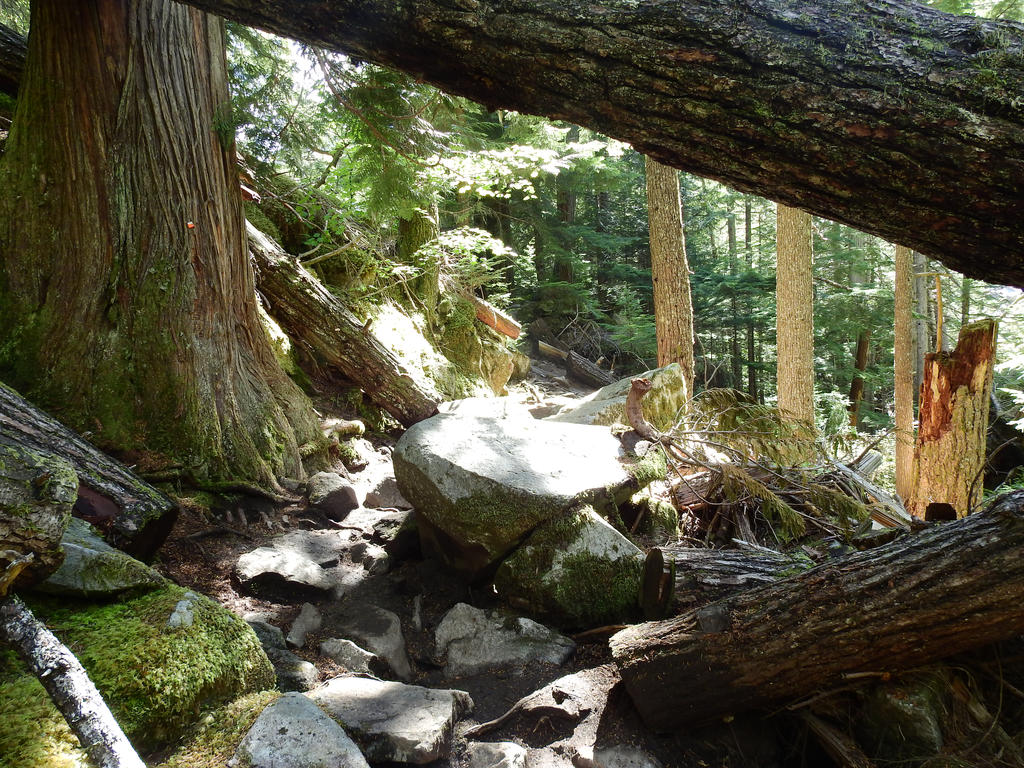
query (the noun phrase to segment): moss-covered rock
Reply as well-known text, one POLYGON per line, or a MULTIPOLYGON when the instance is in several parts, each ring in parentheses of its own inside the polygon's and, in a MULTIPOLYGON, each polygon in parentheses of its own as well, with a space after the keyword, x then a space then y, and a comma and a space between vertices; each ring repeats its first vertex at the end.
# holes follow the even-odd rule
POLYGON ((625 378, 596 391, 572 408, 564 410, 551 417, 551 421, 601 425, 611 425, 617 423, 626 423, 625 404, 633 378, 649 378, 652 382, 652 388, 642 401, 644 416, 656 429, 667 431, 672 427, 688 398, 686 384, 679 364, 673 363, 667 366, 642 373, 637 376, 625 378))
POLYGON ((514 605, 559 626, 574 629, 632 620, 638 617, 640 591, 644 557, 637 547, 588 506, 538 526, 529 539, 502 563, 495 576, 495 586, 500 596, 514 605))
POLYGON ((209 713, 184 737, 182 746, 166 761, 159 764, 158 768, 224 768, 236 751, 238 746, 260 714, 283 694, 277 691, 264 691, 245 695, 209 713))
MULTIPOLYGON (((47 597, 26 600, 35 614, 76 654, 127 735, 141 752, 174 742, 197 718, 202 707, 274 686, 273 670, 251 627, 213 601, 171 585, 132 599, 109 603, 66 602, 47 597), (173 629, 168 622, 173 613, 181 616, 183 601, 192 619, 173 629)), ((74 738, 36 679, 10 654, 0 655, 0 768, 35 766, 65 766, 86 764, 74 738)))

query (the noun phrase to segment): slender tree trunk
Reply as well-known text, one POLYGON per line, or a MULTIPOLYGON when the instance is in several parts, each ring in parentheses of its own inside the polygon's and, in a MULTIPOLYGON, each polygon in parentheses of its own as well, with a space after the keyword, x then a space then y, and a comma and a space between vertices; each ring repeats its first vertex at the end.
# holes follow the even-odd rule
POLYGON ((0 167, 0 341, 0 373, 27 396, 110 451, 144 450, 147 465, 179 466, 201 479, 238 478, 273 484, 277 475, 301 476, 298 445, 317 434, 310 403, 279 369, 257 316, 252 271, 246 252, 224 57, 222 21, 167 0, 40 0, 34 2, 30 46, 16 117, 0 167))
POLYGON ((645 163, 655 317, 659 367, 676 361, 682 369, 688 396, 693 393, 694 371, 693 340, 693 313, 690 294, 689 273, 683 233, 683 221, 678 172, 647 157, 645 163))
POLYGON ((913 319, 912 315, 913 273, 912 255, 909 249, 903 246, 896 246, 895 252, 894 323, 894 370, 896 446, 895 451, 895 477, 896 491, 905 504, 911 499, 913 484, 914 429, 913 425, 914 409, 913 319))
POLYGON ((916 251, 913 255, 914 285, 916 304, 915 331, 915 366, 914 391, 919 395, 924 373, 924 364, 925 356, 933 351, 930 340, 929 288, 928 279, 921 275, 928 271, 928 262, 926 257, 916 251))
MULTIPOLYGON (((747 380, 747 394, 754 402, 758 402, 757 355, 753 304, 748 300, 745 307, 745 312, 747 316, 746 328, 747 380)), ((747 271, 752 271, 754 267, 752 243, 752 203, 748 196, 744 202, 744 242, 747 271)))
POLYGON ((941 352, 926 356, 925 380, 922 386, 918 435, 915 449, 913 490, 908 510, 919 518, 940 520, 966 516, 980 503, 983 489, 982 475, 986 453, 986 442, 995 350, 996 322, 991 320, 983 320, 962 329, 956 349, 950 353, 941 352))
POLYGON ((811 214, 779 204, 777 211, 777 386, 779 409, 791 417, 814 424, 813 319, 813 280, 811 214))
POLYGON ((962 278, 961 287, 961 300, 960 323, 961 327, 968 325, 970 321, 971 295, 971 289, 973 281, 966 276, 962 278))
MULTIPOLYGON (((731 323, 730 346, 731 370, 731 387, 739 390, 742 386, 742 360, 740 338, 740 326, 738 320, 740 313, 740 304, 736 294, 736 285, 734 279, 731 291, 730 301, 731 323)), ((730 212, 727 218, 727 229, 729 256, 729 276, 735 278, 738 273, 736 219, 735 214, 730 212)))
POLYGON ((864 398, 865 386, 863 374, 867 367, 870 347, 871 329, 864 329, 858 333, 854 354, 854 373, 851 383, 849 398, 850 403, 849 408, 851 426, 856 428, 859 424, 860 416, 860 406, 864 398))

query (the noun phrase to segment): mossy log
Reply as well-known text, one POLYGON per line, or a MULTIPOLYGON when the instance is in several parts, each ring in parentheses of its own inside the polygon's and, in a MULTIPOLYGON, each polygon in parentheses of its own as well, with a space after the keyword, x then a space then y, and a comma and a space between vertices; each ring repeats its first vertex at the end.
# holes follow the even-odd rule
POLYGON ((4 444, 34 455, 54 458, 71 466, 78 478, 76 513, 103 529, 110 542, 135 557, 144 560, 151 558, 167 536, 177 516, 177 506, 169 497, 137 476, 126 466, 103 453, 48 414, 32 405, 7 386, 0 384, 0 431, 4 444))
POLYGON ((247 223, 250 248, 255 259, 257 287, 269 303, 269 312, 295 341, 306 345, 358 386, 379 406, 407 427, 435 414, 442 397, 427 381, 418 381, 374 335, 369 324, 362 323, 331 293, 293 258, 251 224, 247 223))
POLYGON ((668 620, 635 625, 611 637, 611 649, 632 700, 648 725, 661 731, 711 722, 743 710, 769 708, 816 691, 842 685, 853 675, 875 675, 905 670, 1024 632, 1024 608, 1019 597, 1024 591, 1024 492, 1015 492, 996 499, 985 511, 900 537, 875 549, 854 553, 777 582, 743 592, 668 620))
POLYGON ((144 764, 135 751, 78 659, 38 620, 19 598, 13 596, 0 600, 0 640, 12 647, 45 688, 51 699, 98 768, 144 768, 144 764))
POLYGON ((13 98, 16 97, 27 50, 25 38, 10 28, 0 24, 0 92, 13 98))

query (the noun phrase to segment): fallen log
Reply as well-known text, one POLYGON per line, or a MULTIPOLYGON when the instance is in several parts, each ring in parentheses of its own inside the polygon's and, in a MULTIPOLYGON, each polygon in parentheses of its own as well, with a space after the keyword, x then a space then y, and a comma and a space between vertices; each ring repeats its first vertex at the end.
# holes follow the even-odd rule
POLYGON ((0 383, 0 433, 7 444, 44 456, 53 456, 69 463, 79 478, 78 499, 75 503, 75 513, 102 529, 109 542, 140 560, 151 559, 170 531, 177 517, 178 506, 166 495, 134 474, 127 466, 103 453, 48 414, 32 405, 11 389, 0 383))
POLYGON ((442 397, 429 382, 418 380, 373 334, 368 323, 362 323, 312 275, 268 237, 247 221, 250 250, 255 260, 257 288, 270 303, 269 312, 293 339, 305 344, 357 385, 379 406, 407 427, 435 414, 442 397))
POLYGON ((905 670, 1024 632, 1024 492, 1013 492, 996 499, 985 511, 897 538, 889 544, 845 556, 778 582, 749 590, 671 619, 632 626, 610 638, 611 649, 629 694, 645 722, 654 729, 665 730, 706 723, 742 710, 767 708, 818 690, 839 686, 851 675, 905 670))
POLYGON ((491 328, 515 340, 520 336, 522 327, 514 318, 486 301, 476 296, 469 296, 474 308, 476 318, 491 328))
POLYGON ((617 380, 614 375, 601 369, 595 364, 573 351, 569 351, 565 360, 565 366, 567 371, 572 377, 585 384, 599 388, 613 383, 617 380))
POLYGON ((43 686, 95 765, 101 768, 146 768, 142 762, 79 661, 31 612, 20 599, 13 595, 0 600, 0 640, 14 649, 43 686))

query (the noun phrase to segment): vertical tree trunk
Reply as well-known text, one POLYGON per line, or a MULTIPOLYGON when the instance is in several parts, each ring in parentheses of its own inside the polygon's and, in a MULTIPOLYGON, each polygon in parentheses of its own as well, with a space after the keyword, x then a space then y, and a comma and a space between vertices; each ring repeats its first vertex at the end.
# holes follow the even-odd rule
POLYGON ((928 262, 926 257, 919 253, 913 252, 914 287, 916 304, 915 331, 915 365, 914 392, 919 394, 923 380, 925 355, 933 351, 930 340, 929 289, 928 278, 922 276, 928 269, 928 262))
MULTIPOLYGON (((731 322, 730 347, 731 369, 731 386, 739 390, 742 386, 742 360, 740 338, 740 328, 738 320, 740 313, 740 304, 736 295, 736 284, 733 280, 730 302, 731 322)), ((735 214, 730 212, 727 218, 727 228, 729 255, 729 273, 732 278, 738 274, 736 219, 735 214)))
POLYGON ((894 371, 896 444, 895 453, 895 481, 897 494, 905 503, 911 498, 914 446, 913 422, 914 410, 913 318, 911 309, 913 289, 913 264, 910 250, 903 246, 895 246, 894 326, 894 371))
POLYGON ((166 0, 39 0, 34 3, 29 51, 15 120, 0 169, 0 373, 26 395, 110 451, 147 450, 147 464, 176 465, 200 478, 243 478, 271 484, 279 473, 297 476, 302 472, 297 445, 316 434, 311 405, 278 367, 257 316, 252 271, 247 255, 235 160, 221 20, 166 0))
POLYGON ((863 372, 867 369, 871 334, 871 329, 864 329, 858 334, 854 354, 854 373, 851 383, 849 398, 850 403, 849 408, 851 426, 856 428, 859 424, 860 406, 864 398, 864 383, 863 372))
POLYGON ((960 321, 961 327, 968 325, 970 321, 971 293, 971 287, 973 282, 969 277, 963 276, 961 284, 961 304, 960 321))
POLYGON ((996 331, 996 321, 983 320, 962 328, 956 349, 950 353, 943 352, 926 355, 925 378, 921 393, 918 436, 915 448, 913 491, 908 509, 915 516, 926 519, 950 519, 964 517, 979 504, 982 494, 982 471, 984 467, 989 406, 993 377, 996 331))
POLYGON ((647 157, 645 163, 655 317, 659 367, 676 361, 682 369, 687 388, 686 396, 692 395, 694 375, 693 339, 693 316, 689 280, 689 273, 683 234, 682 211, 677 170, 660 164, 647 157))
POLYGON ((777 211, 777 377, 778 407, 791 417, 814 424, 814 413, 812 244, 811 214, 779 204, 777 211))
MULTIPOLYGON (((758 402, 757 361, 757 355, 754 316, 752 303, 748 301, 745 309, 747 316, 746 330, 747 370, 747 393, 753 402, 758 402)), ((745 195, 744 206, 745 221, 744 226, 744 241, 746 264, 748 270, 753 270, 752 229, 752 204, 749 197, 745 195)))

